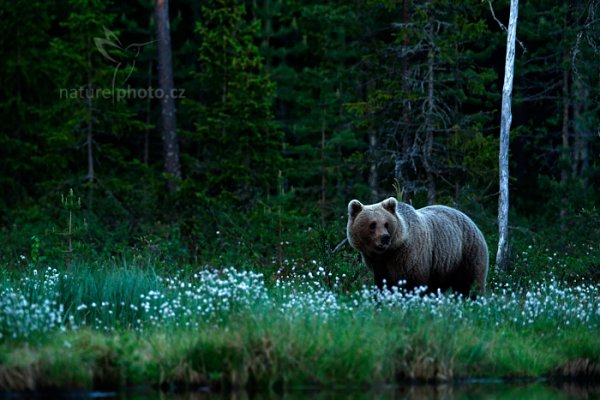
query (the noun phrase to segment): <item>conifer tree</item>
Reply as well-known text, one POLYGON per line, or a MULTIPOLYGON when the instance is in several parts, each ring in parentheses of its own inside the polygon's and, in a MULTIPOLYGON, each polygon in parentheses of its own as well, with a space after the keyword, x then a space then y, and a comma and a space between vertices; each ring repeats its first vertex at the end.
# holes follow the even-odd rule
POLYGON ((80 158, 85 166, 81 171, 86 171, 79 176, 79 182, 88 185, 88 207, 93 205, 93 190, 97 179, 96 162, 96 153, 99 143, 98 137, 104 129, 104 123, 111 120, 110 102, 114 99, 113 77, 115 72, 115 67, 105 56, 106 48, 94 39, 106 40, 109 47, 116 38, 110 29, 114 16, 106 12, 106 3, 96 0, 87 1, 70 0, 68 4, 69 10, 68 17, 59 23, 66 31, 65 35, 54 39, 52 43, 52 51, 57 60, 53 65, 56 82, 60 83, 59 90, 62 98, 53 111, 62 113, 63 122, 58 128, 70 145, 83 150, 84 157, 80 158))
POLYGON ((489 88, 496 75, 486 66, 475 61, 490 51, 485 21, 482 15, 484 8, 478 3, 457 3, 442 0, 423 2, 405 1, 401 7, 391 2, 381 1, 386 15, 372 19, 386 21, 391 34, 378 36, 371 45, 372 51, 367 59, 369 67, 367 74, 376 82, 369 94, 366 107, 374 116, 381 139, 380 154, 391 154, 384 166, 387 170, 388 182, 393 178, 404 188, 405 201, 422 192, 427 203, 434 203, 440 194, 460 197, 463 187, 469 182, 488 181, 495 169, 492 165, 494 140, 483 127, 490 120, 484 109, 492 106, 489 88))
POLYGON ((55 150, 54 144, 58 138, 46 118, 50 115, 45 111, 58 101, 56 88, 52 85, 53 77, 47 67, 53 60, 49 55, 50 39, 50 30, 56 18, 56 5, 45 1, 1 1, 2 24, 0 24, 0 71, 0 119, 2 123, 0 130, 0 190, 3 194, 0 198, 0 219, 3 219, 10 210, 42 195, 44 183, 55 178, 64 172, 65 161, 55 150))
POLYGON ((286 170, 287 185, 299 196, 318 203, 322 219, 340 206, 333 198, 340 198, 340 189, 349 190, 343 183, 349 180, 363 186, 361 175, 363 164, 360 160, 365 145, 360 138, 361 133, 351 128, 352 114, 348 112, 347 107, 360 87, 356 65, 359 59, 358 42, 360 21, 354 5, 339 1, 325 4, 319 1, 301 2, 265 1, 257 3, 257 12, 271 28, 262 34, 270 44, 268 48, 263 47, 270 73, 277 85, 276 116, 285 134, 285 156, 290 162, 291 168, 286 170))
POLYGON ((198 99, 193 106, 196 131, 191 137, 198 145, 198 150, 194 155, 197 160, 192 170, 193 178, 202 181, 202 189, 209 196, 229 195, 238 201, 255 200, 257 195, 270 193, 275 188, 278 171, 281 166, 281 138, 279 130, 273 123, 272 104, 274 92, 274 85, 266 74, 264 61, 256 44, 260 31, 260 20, 251 20, 243 2, 236 0, 213 0, 202 3, 200 19, 195 27, 199 38, 199 69, 193 77, 202 83, 198 99))

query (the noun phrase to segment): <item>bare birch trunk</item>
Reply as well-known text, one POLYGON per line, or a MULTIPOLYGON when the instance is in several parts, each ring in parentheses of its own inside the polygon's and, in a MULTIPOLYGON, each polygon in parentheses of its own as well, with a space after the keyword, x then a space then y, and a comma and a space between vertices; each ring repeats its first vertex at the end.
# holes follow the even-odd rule
MULTIPOLYGON (((87 104, 88 118, 86 131, 87 131, 86 137, 87 159, 87 172, 86 181, 89 183, 93 183, 95 176, 94 166, 93 143, 93 120, 92 122, 93 114, 93 110, 92 99, 89 95, 87 99, 87 104)), ((91 88, 91 85, 87 87, 91 88)))
MULTIPOLYGON (((92 99, 90 94, 88 94, 87 103, 87 107, 88 115, 86 139, 87 155, 87 165, 88 169, 86 179, 87 183, 89 184, 88 189, 88 203, 87 205, 90 212, 93 208, 93 185, 95 177, 94 165, 93 142, 93 106, 92 99)), ((88 86, 91 90, 91 81, 88 86)))
POLYGON ((500 192, 498 210, 499 238, 498 249, 496 257, 496 268, 504 271, 508 270, 509 264, 508 224, 509 196, 508 180, 509 176, 508 165, 510 129, 512 120, 511 105, 511 100, 513 83, 515 51, 516 30, 518 15, 518 0, 511 0, 509 26, 508 24, 507 46, 505 66, 505 73, 503 87, 500 138, 499 163, 500 192))
POLYGON ((174 91, 170 31, 170 27, 168 9, 168 0, 156 0, 155 5, 155 9, 158 49, 159 86, 163 94, 160 104, 161 108, 162 138, 163 146, 165 171, 168 176, 168 182, 167 186, 170 192, 177 190, 178 186, 177 181, 181 180, 181 171, 179 157, 179 147, 176 129, 176 114, 175 102, 173 97, 174 91))

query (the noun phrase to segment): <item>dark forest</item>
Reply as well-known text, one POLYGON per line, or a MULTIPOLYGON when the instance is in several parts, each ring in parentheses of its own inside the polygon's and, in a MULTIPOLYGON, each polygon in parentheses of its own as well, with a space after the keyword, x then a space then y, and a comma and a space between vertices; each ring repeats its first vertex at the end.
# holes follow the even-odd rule
MULTIPOLYGON (((355 197, 368 204, 395 195, 417 207, 435 203, 453 206, 469 214, 484 231, 493 257, 497 243, 498 155, 500 108, 509 4, 505 1, 312 1, 258 0, 172 1, 161 18, 150 1, 4 1, 0 9, 1 29, 0 163, 2 263, 19 269, 21 255, 68 263, 73 259, 147 256, 162 262, 183 265, 237 265, 245 262, 268 273, 289 258, 321 257, 334 264, 342 257, 357 267, 349 253, 329 253, 345 236, 346 204, 355 197), (161 47, 168 50, 169 70, 159 68, 161 47), (163 84, 169 83, 173 96, 164 96, 163 84)), ((521 2, 517 33, 510 152, 510 225, 511 261, 529 247, 574 257, 577 265, 559 275, 583 275, 598 279, 598 263, 577 249, 585 243, 598 243, 600 88, 600 27, 597 1, 559 2, 536 0, 521 2)), ((526 273, 547 271, 548 265, 537 265, 526 273)))
POLYGON ((600 391, 600 1, 500 0, 201 0, 0 0, 0 398, 174 398, 285 398, 545 398, 597 398, 600 391), (504 67, 513 78, 512 95, 508 94, 504 67))

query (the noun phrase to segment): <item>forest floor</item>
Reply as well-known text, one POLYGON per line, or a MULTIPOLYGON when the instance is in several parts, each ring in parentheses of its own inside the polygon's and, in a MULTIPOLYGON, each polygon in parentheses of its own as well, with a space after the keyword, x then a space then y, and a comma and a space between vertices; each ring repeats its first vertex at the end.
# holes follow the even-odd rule
POLYGON ((194 388, 198 387, 264 389, 304 387, 361 387, 400 382, 452 382, 477 378, 526 379, 539 378, 592 381, 600 378, 600 287, 592 283, 564 285, 554 279, 529 284, 527 289, 516 289, 504 284, 495 284, 486 295, 472 301, 442 292, 434 295, 400 290, 381 292, 367 286, 351 291, 343 289, 342 277, 335 277, 320 268, 306 274, 293 273, 280 278, 266 278, 260 273, 232 268, 206 269, 196 272, 158 273, 152 268, 119 265, 93 269, 81 264, 64 273, 53 268, 30 268, 25 274, 4 274, 0 291, 0 390, 18 391, 45 388, 98 389, 120 389, 140 384, 161 387, 194 388))

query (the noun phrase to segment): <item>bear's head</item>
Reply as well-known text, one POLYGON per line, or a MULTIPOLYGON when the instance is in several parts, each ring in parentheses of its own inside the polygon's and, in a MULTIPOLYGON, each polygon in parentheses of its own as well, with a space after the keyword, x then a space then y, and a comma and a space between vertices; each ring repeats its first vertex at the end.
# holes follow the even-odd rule
POLYGON ((357 200, 352 200, 348 205, 348 213, 347 238, 352 247, 364 253, 375 255, 376 254, 382 254, 392 247, 398 244, 406 233, 404 225, 396 210, 397 206, 397 200, 391 197, 379 203, 371 205, 363 205, 357 200))

